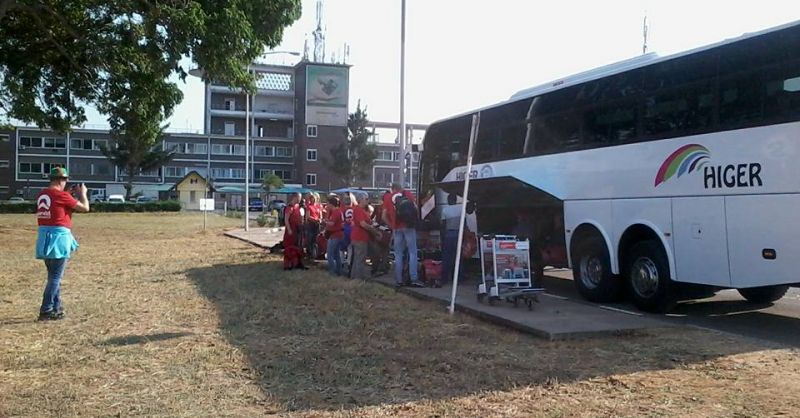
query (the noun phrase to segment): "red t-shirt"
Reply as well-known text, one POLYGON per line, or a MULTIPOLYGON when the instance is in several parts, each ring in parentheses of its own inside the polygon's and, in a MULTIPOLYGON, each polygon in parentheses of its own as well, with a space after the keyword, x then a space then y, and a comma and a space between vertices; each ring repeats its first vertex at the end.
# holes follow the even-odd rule
POLYGON ((322 206, 320 204, 315 203, 313 204, 308 204, 306 205, 306 209, 308 214, 308 218, 312 220, 316 220, 318 223, 321 219, 322 210, 322 206))
POLYGON ((344 239, 343 225, 344 221, 343 216, 341 209, 337 207, 332 209, 328 214, 329 220, 333 224, 325 226, 327 231, 331 232, 330 238, 335 239, 344 239))
MULTIPOLYGON (((393 196, 399 193, 392 193, 390 192, 383 195, 383 199, 382 210, 386 210, 388 221, 389 219, 389 225, 393 230, 405 228, 406 226, 401 222, 396 219, 396 210, 393 199, 393 196)), ((406 190, 402 190, 400 193, 413 202, 415 202, 414 196, 410 192, 406 190)))
POLYGON ((353 227, 351 233, 351 240, 355 242, 368 242, 370 237, 369 232, 360 225, 362 221, 368 224, 372 224, 370 218, 367 212, 363 208, 359 207, 355 207, 353 210, 353 227))
POLYGON ((71 228, 72 224, 71 219, 74 209, 78 202, 70 193, 50 188, 46 188, 40 192, 36 199, 37 205, 37 218, 39 226, 59 226, 71 228))

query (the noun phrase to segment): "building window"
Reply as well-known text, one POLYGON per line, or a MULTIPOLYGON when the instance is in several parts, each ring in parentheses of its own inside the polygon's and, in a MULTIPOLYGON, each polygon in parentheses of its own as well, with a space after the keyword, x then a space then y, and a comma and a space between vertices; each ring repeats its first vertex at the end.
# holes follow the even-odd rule
POLYGON ((231 122, 225 122, 224 127, 224 135, 229 136, 234 136, 235 134, 235 124, 231 122))
POLYGON ((317 150, 315 149, 308 149, 307 152, 307 161, 317 161, 317 150))
POLYGON ((245 175, 245 170, 238 168, 211 168, 211 177, 218 179, 243 179, 245 175))
POLYGON ((75 161, 70 164, 69 170, 71 175, 92 175, 92 167, 91 163, 87 162, 79 161, 75 161))
POLYGON ((40 137, 20 137, 20 147, 42 148, 42 138, 40 137))
POLYGON ((270 157, 274 156, 274 148, 270 146, 256 146, 255 149, 255 155, 257 156, 266 157, 270 157))
POLYGON ((232 111, 236 110, 235 107, 235 99, 233 98, 226 98, 224 104, 224 110, 232 111))
POLYGON ((165 176, 168 177, 182 177, 186 175, 186 167, 167 166, 165 170, 165 176))
POLYGON ((316 186, 317 184, 317 175, 314 173, 307 173, 306 176, 306 185, 311 186, 316 186))
POLYGON ((187 143, 185 148, 186 150, 186 154, 207 154, 208 149, 207 144, 203 143, 187 143))
POLYGON ((245 145, 221 144, 212 144, 212 154, 221 155, 245 155, 245 145))
POLYGON ((254 170, 255 175, 254 176, 254 180, 258 180, 258 181, 262 180, 266 177, 272 173, 272 170, 266 169, 258 169, 254 170))
POLYGON ((6 168, 4 169, 10 168, 10 161, 8 160, 0 160, 0 169, 6 168))
POLYGON ((293 157, 293 151, 291 147, 276 147, 276 156, 279 157, 293 157))
POLYGON ((274 170, 273 173, 275 175, 283 180, 291 180, 292 176, 292 174, 291 170, 274 170))
POLYGON ((318 135, 318 129, 317 125, 307 125, 307 137, 312 138, 316 138, 318 135))
POLYGON ((92 167, 92 174, 95 175, 110 175, 111 173, 111 168, 110 164, 105 163, 102 163, 98 164, 93 164, 92 167))
POLYGON ((399 152, 385 151, 378 151, 377 155, 376 160, 383 161, 397 161, 399 157, 399 152))
POLYGON ((11 141, 10 140, 10 138, 8 134, 0 134, 0 143, 7 142, 11 141))
POLYGON ((70 141, 70 148, 76 150, 90 150, 101 151, 101 146, 108 147, 108 140, 96 140, 88 139, 72 138, 70 141))

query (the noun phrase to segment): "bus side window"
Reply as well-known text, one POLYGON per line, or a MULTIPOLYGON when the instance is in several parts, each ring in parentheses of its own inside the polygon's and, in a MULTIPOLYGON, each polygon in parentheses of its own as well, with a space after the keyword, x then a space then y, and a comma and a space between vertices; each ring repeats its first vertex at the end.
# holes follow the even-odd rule
POLYGON ((800 60, 794 60, 783 64, 780 68, 771 71, 767 74, 765 86, 764 112, 767 117, 778 122, 796 120, 800 117, 800 60))

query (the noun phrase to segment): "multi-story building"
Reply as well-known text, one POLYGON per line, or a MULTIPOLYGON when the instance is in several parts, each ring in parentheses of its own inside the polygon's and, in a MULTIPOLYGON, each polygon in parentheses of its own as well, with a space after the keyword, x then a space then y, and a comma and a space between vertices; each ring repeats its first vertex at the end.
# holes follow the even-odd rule
MULTIPOLYGON (((331 174, 323 162, 332 148, 347 141, 347 133, 349 66, 302 61, 294 66, 254 64, 251 69, 256 75, 257 92, 250 97, 235 89, 212 82, 205 85, 204 133, 168 133, 162 140, 162 147, 176 152, 174 159, 163 167, 139 175, 134 183, 136 191, 153 196, 168 189, 189 172, 196 171, 219 189, 242 190, 245 182, 246 120, 250 120, 250 186, 257 189, 266 175, 275 173, 288 185, 304 186, 325 191, 345 186, 343 180, 331 174)), ((100 151, 100 145, 114 146, 108 130, 77 128, 65 135, 30 127, 17 127, 12 130, 0 132, 0 201, 13 196, 33 197, 47 182, 47 174, 52 166, 59 165, 68 168, 74 181, 85 182, 97 198, 124 192, 125 173, 112 165, 100 151)), ((400 155, 397 140, 383 141, 380 135, 374 135, 380 151, 371 178, 356 186, 384 187, 397 180, 400 155)), ((372 128, 397 132, 399 124, 374 122, 372 128)), ((425 125, 408 125, 408 134, 424 129, 425 125)), ((416 169, 412 169, 410 179, 416 178, 416 169)))

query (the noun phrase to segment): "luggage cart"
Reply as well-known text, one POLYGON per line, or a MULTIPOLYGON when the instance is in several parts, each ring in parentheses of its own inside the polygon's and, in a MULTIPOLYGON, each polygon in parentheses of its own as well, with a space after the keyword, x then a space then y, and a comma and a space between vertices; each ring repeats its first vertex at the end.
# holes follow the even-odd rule
POLYGON ((478 287, 477 296, 479 303, 488 298, 489 305, 495 305, 497 301, 504 300, 518 306, 520 302, 524 303, 529 310, 533 310, 533 304, 539 302, 538 295, 545 289, 533 287, 532 282, 530 265, 530 240, 519 240, 513 235, 483 235, 480 240, 480 249, 482 272, 482 282, 478 287))

